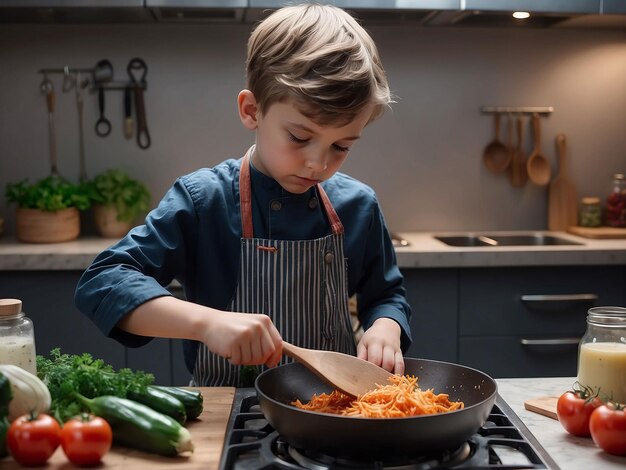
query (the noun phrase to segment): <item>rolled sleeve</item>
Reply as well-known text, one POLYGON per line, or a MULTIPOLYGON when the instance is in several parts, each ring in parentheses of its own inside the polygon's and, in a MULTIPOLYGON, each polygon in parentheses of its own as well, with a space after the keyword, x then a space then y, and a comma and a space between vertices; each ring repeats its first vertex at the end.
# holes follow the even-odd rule
POLYGON ((378 318, 390 318, 397 322, 401 328, 401 348, 403 352, 407 351, 412 342, 410 328, 411 309, 406 299, 406 293, 403 283, 403 277, 397 265, 395 251, 382 214, 376 203, 372 210, 371 224, 368 231, 367 241, 363 263, 362 275, 358 284, 357 297, 359 318, 365 330, 369 328, 378 318))
POLYGON ((118 322, 140 305, 154 298, 171 295, 166 287, 174 278, 185 277, 184 267, 186 259, 193 255, 189 249, 189 240, 193 239, 196 216, 193 200, 180 179, 168 192, 159 205, 147 216, 145 224, 131 230, 127 236, 98 255, 92 264, 83 274, 76 288, 75 301, 77 308, 92 320, 103 333, 128 347, 136 347, 148 343, 152 338, 135 335, 117 328, 118 322))

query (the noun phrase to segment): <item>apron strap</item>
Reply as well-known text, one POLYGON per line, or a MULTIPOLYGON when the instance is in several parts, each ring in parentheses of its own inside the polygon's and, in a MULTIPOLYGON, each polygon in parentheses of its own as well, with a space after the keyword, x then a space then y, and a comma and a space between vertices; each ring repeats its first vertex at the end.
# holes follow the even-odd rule
POLYGON ((325 191, 320 184, 316 185, 321 201, 322 200, 326 213, 330 223, 333 234, 337 235, 344 233, 344 227, 337 214, 325 191))
MULTIPOLYGON (((251 147, 246 153, 241 162, 239 181, 240 203, 240 209, 242 225, 242 238, 253 238, 252 205, 252 197, 250 171, 250 158, 253 147, 251 147)), ((316 184, 316 188, 323 205, 331 227, 332 233, 336 235, 344 233, 344 228, 335 210, 326 193, 320 184, 316 184)))
POLYGON ((240 207, 242 227, 242 238, 253 238, 252 205, 251 187, 250 168, 249 160, 252 148, 252 146, 246 153, 241 163, 239 181, 240 203, 240 207))

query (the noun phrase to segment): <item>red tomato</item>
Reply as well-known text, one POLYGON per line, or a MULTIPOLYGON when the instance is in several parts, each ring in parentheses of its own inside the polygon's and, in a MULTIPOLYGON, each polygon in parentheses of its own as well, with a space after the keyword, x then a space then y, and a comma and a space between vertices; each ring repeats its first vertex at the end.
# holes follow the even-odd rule
POLYGON ((99 463, 104 455, 109 451, 112 443, 112 431, 110 425, 102 418, 91 415, 85 413, 66 422, 61 431, 61 445, 66 455, 71 462, 76 465, 95 465, 99 463))
POLYGON ((7 445, 14 459, 21 464, 31 466, 40 465, 44 465, 59 445, 59 439, 60 427, 56 420, 47 414, 41 414, 37 415, 24 415, 14 420, 9 427, 7 434, 7 445))
POLYGON ((566 431, 574 435, 586 437, 590 436, 589 425, 590 416, 594 410, 603 403, 596 397, 590 398, 580 391, 569 391, 562 394, 557 401, 557 415, 560 422, 566 431))
POLYGON ((590 421, 590 430, 593 441, 606 452, 611 454, 624 456, 626 453, 626 411, 622 405, 621 410, 610 403, 599 407, 592 413, 590 421))

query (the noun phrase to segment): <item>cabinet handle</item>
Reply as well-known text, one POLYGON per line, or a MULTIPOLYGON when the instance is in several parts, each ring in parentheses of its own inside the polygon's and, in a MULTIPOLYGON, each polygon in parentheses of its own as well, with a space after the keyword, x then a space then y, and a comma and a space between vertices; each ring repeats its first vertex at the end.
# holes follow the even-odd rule
POLYGON ((578 345, 581 338, 575 338, 562 338, 540 339, 528 339, 524 338, 520 339, 520 343, 525 346, 542 346, 565 345, 578 345))
POLYGON ((529 295, 522 295, 521 300, 528 303, 541 302, 587 302, 594 301, 598 299, 598 294, 584 293, 586 294, 557 294, 553 295, 549 294, 529 295))

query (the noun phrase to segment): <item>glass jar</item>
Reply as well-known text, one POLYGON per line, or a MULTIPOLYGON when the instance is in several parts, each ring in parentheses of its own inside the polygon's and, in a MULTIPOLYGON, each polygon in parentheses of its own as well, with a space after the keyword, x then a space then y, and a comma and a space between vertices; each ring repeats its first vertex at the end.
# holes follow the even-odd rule
POLYGON ((605 218, 606 225, 614 227, 626 227, 626 179, 624 174, 615 174, 613 181, 613 188, 606 201, 605 218))
POLYGON ((21 300, 15 299, 0 299, 0 364, 12 364, 20 367, 31 373, 36 375, 36 358, 34 330, 32 321, 26 316, 22 310, 22 304, 21 300))
POLYGON ((602 213, 600 203, 600 198, 596 197, 583 197, 581 202, 579 218, 581 227, 599 227, 602 223, 602 213))
POLYGON ((580 343, 577 380, 581 385, 590 387, 595 391, 600 388, 600 398, 610 398, 614 401, 621 403, 626 403, 626 308, 618 307, 595 307, 588 310, 587 321, 587 330, 580 343))

